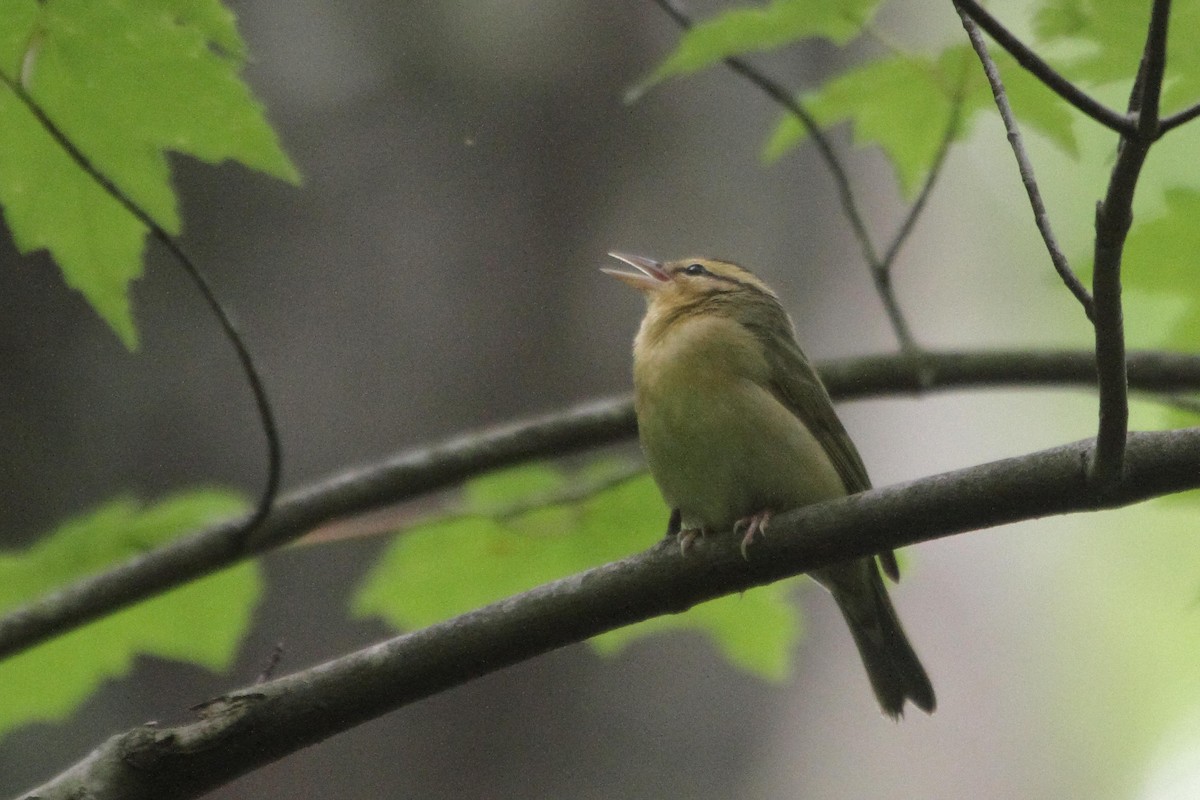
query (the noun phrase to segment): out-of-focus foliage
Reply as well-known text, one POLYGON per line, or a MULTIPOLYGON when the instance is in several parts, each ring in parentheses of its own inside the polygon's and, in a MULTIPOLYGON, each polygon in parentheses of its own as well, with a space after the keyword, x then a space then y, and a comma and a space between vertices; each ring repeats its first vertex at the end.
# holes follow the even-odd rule
MULTIPOLYGON (((353 601, 354 614, 380 616, 402 631, 426 626, 546 582, 637 552, 661 538, 668 513, 652 481, 645 475, 606 485, 614 465, 602 462, 571 476, 549 466, 534 465, 492 474, 467 484, 461 513, 413 527, 399 535, 368 576, 353 601), (582 500, 568 495, 581 485, 604 487, 582 500)), ((785 678, 800 624, 786 584, 776 584, 702 604, 686 613, 658 618, 598 637, 593 643, 601 652, 615 652, 647 634, 683 628, 703 632, 737 665, 765 678, 785 678)))
POLYGON ((1198 579, 1194 505, 1159 502, 1080 519, 1074 533, 1064 533, 1061 561, 1043 581, 1030 583, 1030 591, 1042 596, 1054 638, 1046 647, 1044 669, 1053 679, 1046 683, 1045 716, 1049 721, 1041 735, 1053 738, 1045 744, 1060 753, 1064 769, 1089 796, 1165 798, 1194 796, 1197 786, 1195 746, 1200 739, 1200 664, 1194 656, 1200 644, 1200 583, 1198 579), (1182 735, 1191 749, 1190 775, 1176 775, 1171 793, 1141 794, 1136 789, 1152 771, 1167 767, 1163 759, 1174 756, 1182 735))
MULTIPOLYGON (((0 662, 0 681, 4 698, 0 705, 0 734, 28 721, 61 719, 79 705, 102 681, 126 674, 137 655, 152 655, 195 663, 215 670, 227 668, 247 628, 261 589, 256 565, 246 563, 188 584, 0 662)), ((0 553, 0 614, 38 596, 162 544, 175 537, 244 510, 244 500, 225 491, 201 490, 177 495, 146 507, 131 499, 115 500, 89 513, 65 522, 26 551, 0 553)))
MULTIPOLYGON (((1144 220, 1133 229, 1127 241, 1124 262, 1126 266, 1123 277, 1126 288, 1140 300, 1138 316, 1155 315, 1160 323, 1165 320, 1167 325, 1159 324, 1148 330, 1143 324, 1135 327, 1143 335, 1133 337, 1132 345, 1142 347, 1159 347, 1187 352, 1196 350, 1200 342, 1200 303, 1196 302, 1197 255, 1200 251, 1200 187, 1173 187, 1164 191, 1165 208, 1161 215, 1144 220)), ((1170 427, 1197 425, 1196 411, 1159 406, 1156 410, 1170 427)), ((1192 492, 1182 496, 1194 502, 1198 493, 1192 492)))
MULTIPOLYGON (((893 166, 903 193, 912 196, 933 167, 942 143, 942 135, 956 114, 959 122, 952 140, 961 140, 970 134, 972 121, 981 113, 994 113, 992 92, 971 49, 965 45, 946 49, 935 57, 905 54, 888 56, 848 70, 802 98, 816 120, 825 127, 847 121, 853 127, 855 144, 879 146, 893 166)), ((1018 115, 1068 154, 1075 155, 1077 150, 1070 112, 1052 93, 1000 51, 995 56, 1006 80, 1008 93, 1018 115)), ((763 155, 772 162, 806 139, 807 131, 793 115, 784 115, 768 142, 763 155)))
MULTIPOLYGON (((299 178, 247 86, 237 76, 247 56, 232 14, 216 0, 0 0, 0 66, 9 80, 19 84, 90 162, 171 234, 181 227, 165 151, 184 153, 213 164, 230 159, 294 183, 299 178)), ((0 200, 9 229, 21 252, 47 249, 62 269, 67 284, 79 290, 128 347, 136 347, 137 336, 129 299, 129 283, 140 275, 146 229, 78 166, 12 92, 3 87, 0 100, 0 200)))
MULTIPOLYGON (((1070 78, 1093 85, 1129 82, 1136 70, 1145 40, 1151 4, 1130 0, 1047 0, 1036 10, 1034 31, 1039 41, 1047 45, 1069 45, 1061 49, 1070 53, 1056 62, 1070 78)), ((1185 0, 1172 4, 1162 111, 1167 114, 1196 103, 1200 95, 1200 50, 1196 46, 1194 32, 1200 29, 1200 4, 1185 0)))
POLYGON ((678 46, 658 68, 633 93, 634 97, 657 83, 670 78, 686 75, 716 64, 725 58, 751 52, 772 50, 809 38, 823 38, 841 45, 856 37, 881 4, 881 0, 773 0, 769 4, 758 6, 740 6, 697 24, 681 36, 678 46))

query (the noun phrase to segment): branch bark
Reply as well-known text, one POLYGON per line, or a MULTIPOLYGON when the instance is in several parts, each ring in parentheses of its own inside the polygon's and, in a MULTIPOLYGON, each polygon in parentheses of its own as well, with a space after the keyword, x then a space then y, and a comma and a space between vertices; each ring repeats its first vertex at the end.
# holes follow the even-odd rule
POLYGON ((753 547, 748 561, 741 557, 737 536, 709 536, 683 557, 674 542, 662 541, 643 553, 539 587, 448 621, 398 637, 326 663, 227 695, 202 706, 200 720, 170 728, 142 726, 112 737, 77 764, 24 797, 46 800, 87 796, 93 800, 172 800, 195 797, 251 770, 387 712, 523 660, 633 622, 686 609, 706 600, 789 577, 833 562, 960 533, 1043 516, 1125 505, 1200 486, 1200 428, 1130 435, 1125 480, 1110 493, 1097 495, 1087 477, 1087 459, 1095 443, 1090 440, 880 489, 782 514, 772 520, 772 536, 753 547))
MULTIPOLYGON (((9 656, 149 597, 293 541, 319 525, 443 489, 486 471, 532 459, 552 457, 632 438, 636 431, 632 403, 624 397, 579 406, 560 413, 469 434, 431 447, 410 451, 385 462, 340 474, 283 496, 249 542, 243 540, 244 520, 236 519, 192 534, 103 572, 80 580, 7 613, 0 621, 0 658, 9 656)), ((996 352, 928 352, 917 362, 903 355, 876 356, 825 362, 819 369, 833 397, 841 401, 902 394, 917 395, 928 391, 1007 386, 1095 386, 1095 357, 1090 351, 996 352)), ((1171 393, 1200 390, 1200 357, 1151 351, 1130 354, 1129 377, 1131 386, 1148 392, 1171 393)))
POLYGON ((1099 423, 1096 449, 1088 473, 1099 490, 1104 491, 1118 484, 1123 476, 1124 451, 1128 424, 1128 408, 1121 282, 1121 270, 1125 240, 1133 220, 1132 205, 1139 176, 1150 148, 1159 136, 1159 108, 1166 58, 1167 31, 1170 13, 1170 0, 1154 0, 1141 64, 1129 102, 1129 115, 1137 121, 1134 132, 1121 138, 1105 197, 1096 206, 1093 280, 1095 347, 1099 389, 1099 423))
POLYGON ((1036 225, 1055 269, 1066 287, 1077 298, 1089 320, 1094 320, 1095 314, 1094 300, 1072 269, 1054 234, 1032 165, 1025 149, 1015 115, 1008 100, 1005 88, 997 66, 990 54, 975 19, 969 11, 969 3, 956 0, 955 5, 972 46, 980 61, 993 94, 994 100, 1006 130, 1009 142, 1018 166, 1018 170, 1033 212, 1036 225))
POLYGON ((967 14, 999 44, 1025 69, 1072 106, 1097 122, 1122 135, 1131 134, 1135 128, 1133 120, 1100 103, 1054 69, 975 0, 954 0, 959 11, 967 14))
POLYGON ((1167 132, 1200 117, 1200 104, 1196 104, 1184 110, 1162 120, 1159 127, 1159 135, 1160 137, 1167 132))

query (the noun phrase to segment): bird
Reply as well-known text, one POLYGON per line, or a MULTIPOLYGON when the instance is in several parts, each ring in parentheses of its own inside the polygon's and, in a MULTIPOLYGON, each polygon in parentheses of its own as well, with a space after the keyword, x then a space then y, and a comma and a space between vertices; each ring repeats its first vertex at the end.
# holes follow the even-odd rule
MULTIPOLYGON (((667 536, 677 536, 685 556, 696 537, 723 532, 744 533, 741 545, 744 558, 755 541, 766 534, 772 514, 866 490, 871 486, 864 463, 834 409, 827 390, 797 342, 794 325, 775 292, 749 270, 731 262, 710 258, 691 258, 667 262, 613 251, 608 254, 634 270, 606 267, 601 270, 643 293, 648 305, 633 344, 634 401, 640 442, 650 471, 671 512, 667 536)), ((895 581, 900 573, 890 550, 876 558, 861 558, 816 569, 810 575, 831 594, 846 621, 882 711, 895 720, 902 716, 906 701, 931 714, 937 704, 931 681, 903 630, 882 579, 879 566, 895 581)))

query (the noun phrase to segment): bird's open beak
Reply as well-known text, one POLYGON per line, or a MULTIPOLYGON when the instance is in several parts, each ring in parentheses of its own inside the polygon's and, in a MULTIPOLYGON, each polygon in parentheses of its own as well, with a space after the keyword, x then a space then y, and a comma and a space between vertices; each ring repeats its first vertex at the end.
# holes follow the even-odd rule
POLYGON ((601 268, 601 271, 612 276, 641 291, 650 291, 658 289, 670 280, 670 274, 664 270, 661 262, 646 257, 615 252, 610 252, 608 255, 638 270, 638 272, 625 271, 619 268, 601 268))

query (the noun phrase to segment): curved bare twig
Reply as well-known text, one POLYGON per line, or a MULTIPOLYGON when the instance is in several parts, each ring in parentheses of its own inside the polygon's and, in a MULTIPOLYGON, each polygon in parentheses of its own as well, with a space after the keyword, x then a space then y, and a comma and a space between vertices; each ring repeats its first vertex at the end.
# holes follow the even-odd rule
POLYGON ((0 70, 0 82, 8 88, 66 154, 106 193, 147 229, 156 240, 172 255, 196 288, 220 326, 225 337, 233 347, 240 366, 253 395, 261 426, 266 440, 268 460, 267 477, 253 513, 243 526, 242 535, 246 535, 266 518, 278 493, 282 469, 282 449, 272 406, 258 369, 239 329, 202 273, 174 238, 91 161, 66 135, 22 86, 0 70))
POLYGON ((991 57, 986 44, 974 19, 967 12, 958 0, 954 2, 971 43, 982 65, 1007 132, 1009 141, 1018 165, 1018 169, 1034 215, 1035 222, 1054 267, 1064 284, 1078 300, 1089 320, 1095 320, 1095 301, 1074 272, 1061 248, 1053 231, 1031 162, 1025 150, 1022 138, 995 61, 991 57))
MULTIPOLYGON (((944 153, 938 156, 938 166, 928 176, 920 198, 904 222, 887 255, 881 259, 854 195, 848 174, 828 137, 809 110, 786 88, 739 57, 724 58, 726 66, 749 81, 800 122, 833 179, 842 210, 859 245, 875 286, 902 351, 912 356, 920 352, 895 295, 891 282, 890 268, 896 254, 924 206, 924 199, 936 182, 944 153)), ((690 29, 694 23, 677 0, 652 0, 661 8, 684 30, 690 29)))

